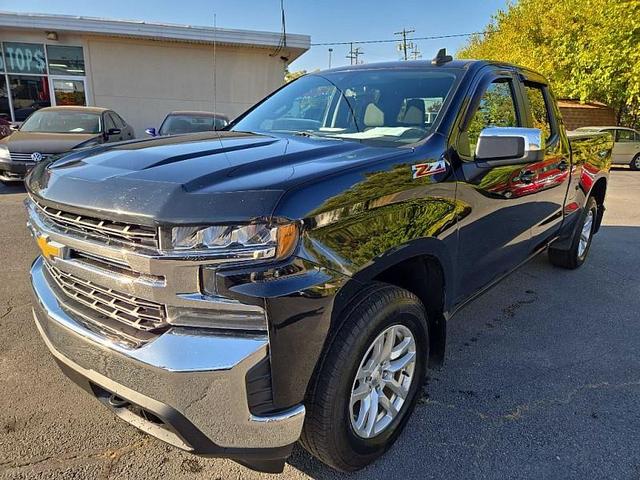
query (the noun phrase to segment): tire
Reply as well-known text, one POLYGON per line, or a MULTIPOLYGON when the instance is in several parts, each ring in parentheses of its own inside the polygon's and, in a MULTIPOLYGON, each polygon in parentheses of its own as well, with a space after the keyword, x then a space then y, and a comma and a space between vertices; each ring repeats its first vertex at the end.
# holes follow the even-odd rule
MULTIPOLYGON (((406 424, 415 406, 426 374, 429 344, 427 317, 424 307, 418 298, 406 290, 382 283, 376 283, 368 286, 345 310, 342 323, 325 352, 310 387, 305 404, 307 410, 301 440, 303 447, 310 453, 326 464, 340 471, 349 472, 361 469, 379 457, 394 443, 406 424), (392 374, 387 371, 377 378, 385 387, 375 386, 374 390, 382 389, 381 395, 391 395, 391 403, 399 402, 401 395, 394 397, 386 382, 393 381, 394 385, 407 381, 403 389, 404 401, 398 408, 395 417, 376 400, 379 415, 385 414, 379 423, 386 424, 378 433, 372 430, 370 438, 365 438, 357 431, 355 414, 376 418, 368 408, 363 407, 365 399, 352 403, 352 393, 369 390, 368 399, 372 393, 371 385, 377 381, 373 377, 381 372, 374 372, 360 380, 356 380, 356 374, 362 374, 374 360, 375 348, 374 343, 380 339, 392 338, 400 343, 393 352, 401 352, 400 344, 411 338, 415 341, 415 362, 409 375, 406 370, 392 374)), ((399 354, 395 368, 409 358, 399 354)), ((384 346, 379 355, 384 356, 384 346)))
POLYGON ((630 163, 629 165, 631 169, 636 171, 640 170, 640 154, 637 154, 630 163))
POLYGON ((587 258, 591 245, 598 216, 598 205, 593 197, 589 197, 585 208, 580 215, 576 229, 574 232, 569 250, 556 249, 552 247, 549 248, 549 259, 552 264, 556 266, 568 269, 575 269, 581 266, 587 258), (581 241, 588 232, 588 236, 586 243, 581 245, 581 241), (585 227, 591 219, 588 231, 585 231, 585 227))

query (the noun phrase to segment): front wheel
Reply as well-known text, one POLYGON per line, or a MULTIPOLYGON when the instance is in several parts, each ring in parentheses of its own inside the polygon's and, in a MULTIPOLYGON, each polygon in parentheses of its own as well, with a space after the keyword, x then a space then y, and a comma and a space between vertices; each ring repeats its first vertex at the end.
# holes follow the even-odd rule
POLYGON ((630 168, 633 170, 640 170, 640 154, 637 154, 630 163, 630 168))
POLYGON ((596 228, 598 209, 598 205, 593 197, 589 197, 585 208, 581 214, 569 248, 568 250, 554 248, 552 245, 549 249, 549 258, 552 264, 563 268, 572 269, 576 269, 582 265, 586 259, 590 249, 593 236, 596 228))
POLYGON ((312 454, 325 463, 341 471, 354 471, 364 467, 383 454, 394 442, 404 427, 416 403, 425 374, 428 355, 428 333, 426 313, 420 300, 409 291, 386 284, 372 284, 353 302, 343 323, 323 357, 306 402, 307 410, 301 443, 312 454))

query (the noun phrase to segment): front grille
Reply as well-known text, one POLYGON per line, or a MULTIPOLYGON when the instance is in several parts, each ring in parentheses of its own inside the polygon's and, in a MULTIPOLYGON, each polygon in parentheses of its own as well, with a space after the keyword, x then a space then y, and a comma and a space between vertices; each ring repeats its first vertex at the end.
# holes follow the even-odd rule
POLYGON ((63 230, 98 237, 106 243, 113 241, 122 242, 133 245, 158 248, 158 237, 156 229, 151 227, 101 219, 89 216, 74 214, 41 204, 33 199, 34 203, 41 214, 50 221, 63 230))
MULTIPOLYGON (((31 158, 32 153, 26 153, 10 152, 10 157, 12 161, 31 162, 33 162, 36 161, 31 158)), ((38 161, 43 161, 47 159, 51 154, 43 153, 41 153, 42 157, 42 159, 38 161)))
POLYGON ((90 317, 97 323, 105 323, 100 320, 105 317, 114 320, 126 326, 145 332, 159 331, 167 327, 165 307, 162 305, 94 284, 62 271, 55 267, 45 262, 48 273, 63 293, 70 298, 96 312, 98 315, 90 317))

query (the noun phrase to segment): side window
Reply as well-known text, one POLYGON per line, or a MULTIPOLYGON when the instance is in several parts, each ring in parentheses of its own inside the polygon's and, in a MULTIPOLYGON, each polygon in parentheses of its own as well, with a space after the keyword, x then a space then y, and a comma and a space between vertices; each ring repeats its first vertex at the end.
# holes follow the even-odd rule
POLYGON ((111 123, 115 126, 114 128, 122 129, 124 127, 123 126, 119 120, 119 118, 112 112, 107 112, 107 115, 111 121, 111 123))
POLYGON ((602 132, 610 134, 613 141, 615 142, 616 140, 616 130, 612 129, 604 129, 606 130, 602 130, 602 132))
POLYGON ((482 97, 478 108, 471 120, 467 129, 467 134, 469 142, 469 152, 474 153, 480 133, 484 128, 491 127, 515 127, 519 126, 512 84, 510 80, 503 79, 499 79, 490 84, 484 93, 482 97))
POLYGON ((112 119, 108 112, 107 112, 102 116, 104 117, 105 125, 105 132, 107 132, 111 129, 116 128, 115 124, 112 119))
POLYGON ((533 127, 542 130, 543 134, 543 138, 547 141, 552 137, 554 133, 551 121, 551 115, 544 91, 545 87, 541 85, 533 84, 525 84, 525 89, 529 104, 533 122, 533 127))
POLYGON ((127 125, 123 118, 118 115, 117 113, 113 112, 111 112, 111 114, 118 128, 125 128, 127 125))
POLYGON ((634 140, 634 131, 630 130, 617 129, 617 133, 616 140, 618 142, 633 142, 634 140))

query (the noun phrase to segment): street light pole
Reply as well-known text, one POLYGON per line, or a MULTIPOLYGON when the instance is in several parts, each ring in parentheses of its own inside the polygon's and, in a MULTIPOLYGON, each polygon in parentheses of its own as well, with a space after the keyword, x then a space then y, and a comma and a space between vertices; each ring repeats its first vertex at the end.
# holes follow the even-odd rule
POLYGON ((329 57, 328 68, 330 69, 332 65, 332 56, 333 48, 329 48, 328 51, 329 57))

